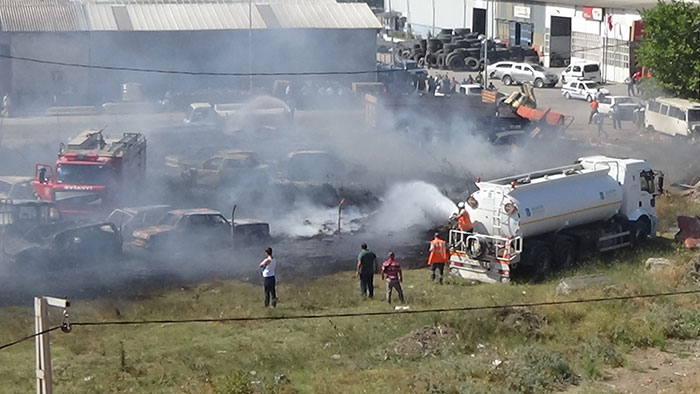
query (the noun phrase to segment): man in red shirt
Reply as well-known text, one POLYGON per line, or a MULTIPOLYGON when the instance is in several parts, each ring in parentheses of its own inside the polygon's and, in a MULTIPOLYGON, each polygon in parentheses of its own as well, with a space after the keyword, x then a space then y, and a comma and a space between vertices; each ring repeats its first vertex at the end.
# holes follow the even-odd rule
POLYGON ((383 262, 381 269, 382 280, 386 280, 387 285, 386 292, 386 298, 388 303, 391 303, 392 289, 396 289, 401 304, 405 302, 401 286, 401 283, 403 279, 401 268, 399 262, 395 260, 395 254, 391 251, 388 256, 388 259, 383 262))

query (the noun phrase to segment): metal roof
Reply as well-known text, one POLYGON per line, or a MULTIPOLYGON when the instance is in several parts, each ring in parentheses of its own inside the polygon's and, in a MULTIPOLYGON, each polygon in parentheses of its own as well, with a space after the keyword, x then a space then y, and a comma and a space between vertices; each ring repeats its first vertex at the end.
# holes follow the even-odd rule
POLYGON ((87 29, 87 23, 84 13, 80 4, 73 2, 49 0, 45 1, 37 0, 0 0, 0 31, 79 31, 87 29))
POLYGON ((381 25, 366 3, 337 3, 332 0, 253 0, 250 4, 246 1, 206 0, 193 1, 153 0, 0 0, 0 30, 5 31, 175 31, 257 29, 297 28, 342 29, 380 29, 381 25), (249 20, 249 13, 252 17, 252 24, 249 20))

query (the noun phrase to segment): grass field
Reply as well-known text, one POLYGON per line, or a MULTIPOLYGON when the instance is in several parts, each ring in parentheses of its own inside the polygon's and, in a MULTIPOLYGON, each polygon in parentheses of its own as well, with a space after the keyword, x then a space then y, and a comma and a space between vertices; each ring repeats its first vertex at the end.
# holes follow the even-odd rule
MULTIPOLYGON (((626 366, 628 351, 641 347, 667 348, 669 341, 700 337, 700 314, 697 310, 698 296, 684 296, 542 307, 459 312, 232 323, 161 324, 128 326, 75 327, 71 333, 52 332, 52 350, 56 393, 394 393, 540 393, 556 391, 572 385, 595 388, 606 367, 626 366)), ((541 284, 473 285, 450 277, 442 287, 428 281, 427 269, 407 270, 403 287, 411 310, 434 308, 506 304, 660 292, 698 287, 687 275, 688 263, 694 255, 664 239, 656 239, 641 248, 593 258, 572 271, 555 273, 541 284), (554 291, 560 277, 599 271, 611 278, 613 285, 561 296, 554 291), (677 265, 655 275, 644 271, 643 262, 650 256, 671 258, 677 265)), ((381 300, 384 288, 377 277, 376 300, 362 301, 352 270, 304 283, 281 283, 278 290, 281 302, 276 309, 262 309, 262 287, 231 280, 212 281, 178 289, 153 289, 145 299, 131 300, 116 296, 75 302, 71 309, 71 320, 78 321, 209 318, 249 316, 280 316, 316 313, 388 311, 394 309, 381 300)), ((28 341, 0 352, 0 393, 26 393, 34 390, 34 342, 28 341)), ((28 307, 0 308, 0 344, 29 333, 33 330, 32 310, 28 307)), ((658 207, 668 215, 675 215, 681 203, 666 200, 658 207)))

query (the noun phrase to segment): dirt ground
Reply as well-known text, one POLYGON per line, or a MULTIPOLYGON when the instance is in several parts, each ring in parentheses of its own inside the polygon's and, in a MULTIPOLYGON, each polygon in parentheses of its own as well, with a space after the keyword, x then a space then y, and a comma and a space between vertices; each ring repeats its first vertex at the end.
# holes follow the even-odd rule
POLYGON ((604 371, 604 381, 590 385, 584 384, 577 387, 572 387, 563 393, 570 394, 580 394, 591 392, 591 385, 595 388, 592 392, 600 392, 622 394, 632 394, 681 393, 689 394, 700 393, 700 342, 696 340, 669 343, 664 351, 655 348, 637 349, 627 355, 627 363, 626 367, 608 369, 604 371))

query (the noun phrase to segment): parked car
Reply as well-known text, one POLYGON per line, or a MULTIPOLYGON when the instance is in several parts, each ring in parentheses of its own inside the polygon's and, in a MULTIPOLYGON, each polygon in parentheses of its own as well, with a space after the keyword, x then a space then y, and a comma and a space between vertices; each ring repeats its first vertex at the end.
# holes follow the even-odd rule
POLYGON ((631 97, 627 96, 604 96, 598 100, 599 103, 598 110, 600 114, 610 115, 614 105, 617 105, 618 111, 620 111, 621 116, 620 120, 630 121, 634 120, 634 112, 640 108, 641 108, 641 104, 631 97))
POLYGON ((233 244, 237 240, 245 242, 269 240, 270 236, 269 223, 254 219, 237 219, 233 224, 218 211, 205 208, 171 210, 157 225, 138 229, 133 232, 134 246, 152 251, 195 252, 206 250, 222 249, 233 244))
POLYGON ((510 85, 514 83, 519 84, 526 82, 530 82, 536 87, 540 88, 545 86, 552 87, 556 85, 559 79, 556 75, 537 64, 521 63, 503 61, 487 66, 487 72, 490 78, 501 79, 505 85, 510 85))
POLYGON ((219 211, 203 208, 198 209, 186 209, 172 210, 156 225, 143 228, 133 231, 134 245, 141 248, 160 251, 173 250, 179 251, 183 248, 218 248, 230 245, 231 241, 231 224, 219 211))
POLYGON ((150 206, 118 208, 112 211, 106 219, 106 221, 115 225, 122 233, 125 238, 130 238, 135 229, 157 224, 171 209, 171 205, 150 205, 150 206))
POLYGON ((594 62, 577 62, 579 63, 570 64, 561 74, 561 81, 563 86, 568 81, 583 80, 587 80, 599 82, 602 82, 601 74, 599 64, 594 62))
POLYGON ((0 199, 34 199, 32 183, 34 179, 33 177, 19 176, 0 176, 0 199))
POLYGON ((584 99, 589 102, 590 102, 600 95, 609 95, 610 93, 607 89, 603 88, 596 81, 571 81, 573 82, 568 82, 561 87, 561 92, 564 97, 568 99, 576 98, 579 99, 584 99))
POLYGON ((459 87, 458 92, 461 94, 469 96, 481 96, 481 92, 483 91, 483 86, 482 86, 478 84, 460 84, 459 87))
MULTIPOLYGON (((211 188, 236 186, 246 184, 265 185, 269 183, 268 166, 260 162, 257 155, 253 152, 240 151, 234 150, 225 150, 219 152, 200 164, 194 166, 185 160, 181 161, 181 167, 183 170, 181 175, 186 184, 191 186, 211 188)), ((171 161, 170 165, 175 165, 171 161)))

